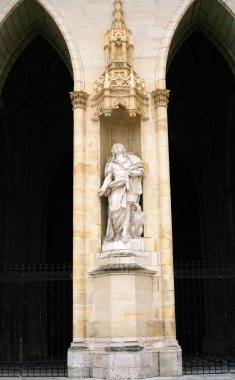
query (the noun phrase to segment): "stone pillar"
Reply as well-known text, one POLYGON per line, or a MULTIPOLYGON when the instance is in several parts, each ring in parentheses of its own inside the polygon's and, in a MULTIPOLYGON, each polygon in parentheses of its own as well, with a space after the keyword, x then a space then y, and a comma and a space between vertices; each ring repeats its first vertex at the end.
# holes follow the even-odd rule
POLYGON ((173 256, 172 243, 171 199, 170 192, 169 148, 168 147, 168 131, 167 108, 169 97, 169 90, 163 89, 157 89, 153 93, 156 109, 157 154, 158 164, 159 194, 159 202, 160 210, 159 214, 160 224, 160 234, 161 266, 162 301, 162 309, 164 336, 163 348, 160 352, 159 358, 160 376, 176 376, 182 374, 181 350, 176 340, 175 319, 174 284, 173 256))
POLYGON ((74 157, 73 190, 73 341, 68 351, 68 376, 81 378, 84 377, 89 377, 89 365, 87 364, 87 358, 85 342, 85 107, 87 95, 84 91, 72 91, 70 95, 73 107, 74 115, 74 157))

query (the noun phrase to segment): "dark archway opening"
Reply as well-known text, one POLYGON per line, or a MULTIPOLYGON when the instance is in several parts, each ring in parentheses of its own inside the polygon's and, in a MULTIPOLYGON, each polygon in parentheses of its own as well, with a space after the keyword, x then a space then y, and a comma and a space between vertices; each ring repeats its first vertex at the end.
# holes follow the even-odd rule
POLYGON ((171 145, 170 150, 170 156, 171 188, 172 210, 172 220, 174 231, 174 255, 179 260, 189 260, 190 258, 200 260, 201 256, 200 237, 199 205, 198 202, 198 191, 196 185, 186 161, 177 153, 171 145))
POLYGON ((73 165, 73 152, 71 149, 63 156, 55 170, 51 181, 47 198, 47 234, 46 239, 47 245, 46 249, 47 255, 47 263, 56 263, 71 262, 72 258, 72 231, 73 227, 72 220, 73 198, 73 173, 72 169, 73 165), (66 253, 69 253, 69 257, 66 257, 66 253), (67 239, 69 235, 70 239, 67 239))
POLYGON ((45 39, 39 36, 29 44, 16 61, 7 79, 2 92, 1 125, 0 132, 3 136, 3 148, 0 172, 1 198, 0 223, 2 227, 0 235, 0 245, 1 249, 0 262, 2 268, 1 285, 0 358, 2 364, 11 367, 25 363, 37 365, 36 372, 30 372, 31 375, 52 375, 51 370, 47 373, 41 363, 56 363, 56 375, 64 375, 63 368, 59 374, 59 367, 65 363, 67 351, 72 339, 72 294, 71 273, 72 251, 72 199, 73 177, 73 133, 72 112, 68 94, 73 87, 73 81, 65 65, 57 53, 45 39))
POLYGON ((235 349, 235 304, 231 289, 235 287, 234 268, 234 197, 231 195, 234 181, 234 155, 231 146, 234 127, 235 110, 230 104, 234 104, 235 80, 225 61, 216 48, 200 32, 194 32, 179 49, 170 66, 167 76, 167 87, 172 91, 169 106, 169 135, 173 228, 175 275, 176 313, 177 337, 182 348, 186 373, 191 373, 200 367, 205 373, 209 367, 212 372, 228 371, 234 359, 235 349))

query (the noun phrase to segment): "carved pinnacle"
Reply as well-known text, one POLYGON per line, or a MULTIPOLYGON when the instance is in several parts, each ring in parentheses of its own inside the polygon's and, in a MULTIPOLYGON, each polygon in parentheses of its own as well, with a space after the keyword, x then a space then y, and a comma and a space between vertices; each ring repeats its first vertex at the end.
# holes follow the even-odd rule
POLYGON ((125 25, 123 18, 123 17, 122 0, 115 0, 114 4, 114 8, 113 17, 114 15, 113 27, 117 28, 124 27, 125 25))

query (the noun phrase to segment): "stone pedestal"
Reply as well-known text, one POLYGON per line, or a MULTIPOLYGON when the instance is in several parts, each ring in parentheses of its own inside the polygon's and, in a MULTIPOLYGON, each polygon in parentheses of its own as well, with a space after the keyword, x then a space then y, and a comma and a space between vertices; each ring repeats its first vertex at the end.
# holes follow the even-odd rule
POLYGON ((89 293, 87 297, 85 331, 85 342, 74 342, 71 346, 68 353, 68 377, 106 379, 142 379, 161 376, 178 376, 182 373, 181 350, 175 338, 169 339, 164 336, 165 327, 162 312, 162 293, 160 284, 161 268, 158 264, 159 256, 157 252, 147 252, 143 250, 144 244, 144 239, 137 239, 135 247, 140 250, 130 249, 134 246, 131 241, 123 250, 122 242, 109 243, 109 248, 113 249, 97 253, 94 267, 88 272, 89 284, 89 293))

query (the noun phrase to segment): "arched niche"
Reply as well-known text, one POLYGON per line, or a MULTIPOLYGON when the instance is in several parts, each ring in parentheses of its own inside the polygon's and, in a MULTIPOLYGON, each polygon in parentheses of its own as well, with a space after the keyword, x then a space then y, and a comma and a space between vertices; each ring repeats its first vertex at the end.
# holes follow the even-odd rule
MULTIPOLYGON (((139 116, 134 117, 130 117, 126 109, 121 107, 112 111, 112 112, 110 117, 105 117, 103 114, 100 119, 100 154, 101 176, 101 183, 103 182, 104 176, 105 165, 108 159, 110 158, 112 145, 116 143, 120 143, 124 145, 127 152, 132 152, 139 157, 141 157, 141 120, 139 116)), ((104 238, 106 230, 107 222, 107 214, 108 210, 106 197, 101 197, 101 237, 104 238)))

